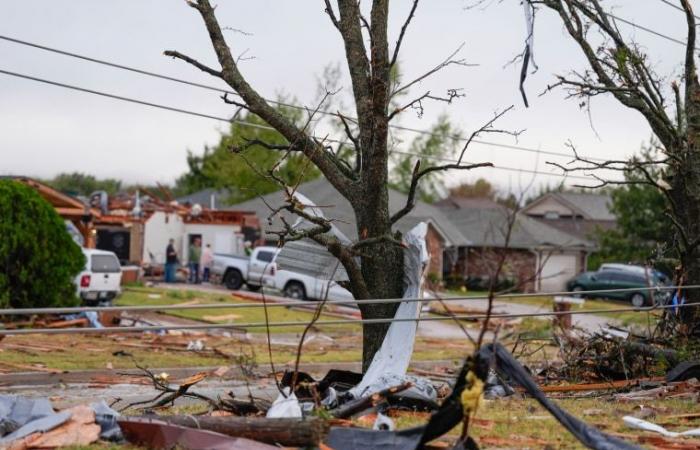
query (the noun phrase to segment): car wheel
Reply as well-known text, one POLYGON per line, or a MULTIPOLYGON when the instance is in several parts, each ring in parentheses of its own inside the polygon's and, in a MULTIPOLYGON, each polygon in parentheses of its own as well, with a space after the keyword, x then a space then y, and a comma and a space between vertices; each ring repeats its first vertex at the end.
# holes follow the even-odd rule
POLYGON ((300 300, 306 300, 306 294, 304 286, 298 282, 288 282, 283 291, 284 295, 287 297, 300 300))
POLYGON ((582 286, 578 285, 572 288, 572 292, 573 292, 572 296, 576 298, 579 298, 583 297, 583 294, 579 293, 584 291, 584 289, 582 286))
POLYGON ((634 307, 639 308, 643 307, 646 303, 646 299, 643 294, 639 293, 634 293, 630 298, 630 302, 634 307))
POLYGON ((246 284, 246 286, 250 291, 255 292, 259 291, 262 287, 261 285, 256 285, 246 284))
POLYGON ((224 283, 227 288, 231 290, 236 290, 240 289, 243 284, 243 278, 241 274, 238 270, 230 270, 226 272, 224 279, 224 283))

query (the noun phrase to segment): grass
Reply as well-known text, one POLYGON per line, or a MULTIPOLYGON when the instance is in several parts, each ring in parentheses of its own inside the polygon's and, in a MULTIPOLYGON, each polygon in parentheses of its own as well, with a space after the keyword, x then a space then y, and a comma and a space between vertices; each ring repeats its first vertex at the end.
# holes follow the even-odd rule
MULTIPOLYGON (((152 288, 126 289, 116 301, 116 305, 123 306, 150 305, 173 305, 185 303, 192 304, 215 304, 213 303, 237 305, 255 302, 249 300, 241 299, 225 293, 213 293, 152 288)), ((238 323, 265 323, 265 310, 261 307, 235 307, 228 309, 224 308, 208 309, 172 310, 163 311, 163 314, 210 323, 217 323, 234 325, 238 323)), ((302 332, 306 324, 311 321, 313 313, 291 309, 287 307, 274 306, 268 308, 269 322, 300 322, 299 326, 278 326, 270 327, 270 333, 279 333, 302 332)), ((341 324, 337 325, 316 327, 324 333, 335 333, 360 332, 361 326, 353 324, 341 324)), ((252 333, 265 333, 265 327, 248 328, 252 333)), ((338 320, 338 317, 323 314, 319 320, 338 320)))
MULTIPOLYGON (((268 348, 264 342, 250 343, 238 339, 219 336, 166 336, 155 338, 152 334, 121 336, 73 335, 33 335, 7 336, 0 344, 0 369, 17 372, 46 369, 68 371, 112 368, 117 369, 135 368, 134 361, 151 368, 184 367, 215 367, 227 365, 236 365, 239 358, 251 358, 260 368, 269 364, 268 348), (190 339, 202 339, 206 349, 201 352, 185 351, 184 347, 190 339), (42 345, 51 347, 51 351, 40 351, 42 345), (214 347, 218 353, 213 352, 214 347)), ((303 347, 301 363, 357 362, 361 360, 361 336, 350 336, 337 342, 311 341, 303 347)), ((418 338, 412 360, 460 360, 471 350, 469 346, 418 338)), ((272 360, 277 365, 293 364, 296 357, 298 336, 288 336, 291 345, 272 345, 272 360)))
MULTIPOLYGON (((554 419, 555 418, 533 399, 509 398, 485 401, 477 412, 470 433, 483 448, 544 448, 581 449, 585 448, 554 419), (495 439, 511 440, 509 444, 496 445, 495 439)), ((609 396, 601 398, 583 398, 554 400, 566 411, 605 432, 613 434, 626 434, 625 438, 632 442, 637 442, 637 437, 643 433, 627 428, 622 421, 623 415, 632 415, 639 411, 640 405, 633 403, 622 403, 613 401, 609 396)), ((697 404, 691 400, 677 400, 661 399, 643 406, 647 408, 652 407, 657 411, 658 417, 645 420, 664 424, 667 428, 678 430, 696 427, 692 422, 677 420, 664 420, 664 416, 697 412, 697 404)), ((395 420, 399 429, 407 428, 425 423, 425 418, 417 415, 405 414, 395 420)), ((461 433, 461 425, 448 434, 448 439, 453 439, 461 433)))

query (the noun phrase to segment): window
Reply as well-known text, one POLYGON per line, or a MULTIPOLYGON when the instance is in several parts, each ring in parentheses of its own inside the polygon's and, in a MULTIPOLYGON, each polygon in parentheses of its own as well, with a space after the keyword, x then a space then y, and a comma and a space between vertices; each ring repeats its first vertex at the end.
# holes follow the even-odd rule
POLYGON ((272 262, 274 258, 274 254, 273 252, 265 251, 260 251, 257 256, 258 261, 268 262, 272 262))
POLYGON ((614 275, 615 274, 610 271, 601 271, 603 272, 599 272, 595 275, 597 279, 601 281, 605 281, 614 279, 614 275))
POLYGON ((117 273, 121 271, 121 267, 119 262, 117 258, 111 255, 92 255, 91 260, 91 271, 97 273, 117 273))
POLYGON ((559 213, 556 211, 547 211, 546 213, 545 211, 544 218, 547 219, 552 220, 559 219, 560 217, 559 213))

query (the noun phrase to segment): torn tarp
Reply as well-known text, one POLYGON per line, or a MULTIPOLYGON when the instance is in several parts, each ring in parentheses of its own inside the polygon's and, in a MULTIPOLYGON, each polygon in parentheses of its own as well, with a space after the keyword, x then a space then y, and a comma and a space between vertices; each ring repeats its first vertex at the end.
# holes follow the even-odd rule
MULTIPOLYGON (((359 398, 401 383, 407 381, 414 383, 413 387, 401 394, 408 395, 434 402, 437 397, 437 393, 430 382, 413 377, 409 380, 405 379, 408 367, 413 350, 418 322, 404 319, 418 319, 421 307, 421 302, 410 302, 401 302, 395 315, 395 319, 403 319, 403 321, 392 322, 383 341, 382 345, 375 355, 361 382, 347 393, 354 398, 359 398)), ((427 230, 427 223, 421 222, 412 229, 405 235, 403 240, 407 247, 404 251, 404 281, 405 289, 403 298, 409 299, 420 298, 422 294, 422 285, 424 270, 429 259, 425 241, 427 230)))
POLYGON ((527 32, 525 43, 525 48, 522 55, 522 63, 520 77, 519 87, 525 106, 529 107, 527 96, 524 89, 524 84, 527 77, 529 64, 531 63, 536 71, 538 69, 534 59, 534 50, 533 46, 534 36, 534 22, 535 10, 530 0, 522 0, 524 10, 527 32))

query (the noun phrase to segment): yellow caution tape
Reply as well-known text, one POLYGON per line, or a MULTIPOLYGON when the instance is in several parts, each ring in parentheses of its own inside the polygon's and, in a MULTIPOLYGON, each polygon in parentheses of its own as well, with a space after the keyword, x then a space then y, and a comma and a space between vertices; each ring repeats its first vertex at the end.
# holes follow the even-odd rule
POLYGON ((482 399, 484 386, 484 382, 476 376, 476 375, 473 371, 469 371, 465 377, 466 385, 461 395, 461 402, 465 416, 472 414, 478 409, 482 399))

